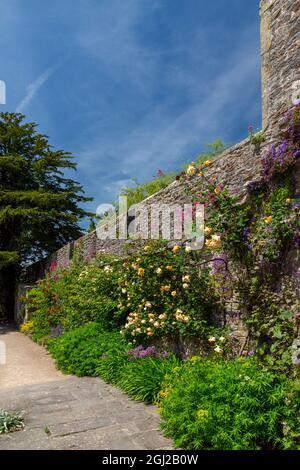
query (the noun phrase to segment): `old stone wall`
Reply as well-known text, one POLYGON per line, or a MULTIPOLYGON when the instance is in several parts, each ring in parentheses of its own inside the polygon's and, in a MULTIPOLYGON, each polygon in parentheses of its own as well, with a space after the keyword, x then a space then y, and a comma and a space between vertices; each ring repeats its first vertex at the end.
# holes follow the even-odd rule
MULTIPOLYGON (((260 174, 261 170, 260 159, 254 147, 248 139, 228 149, 215 159, 206 171, 207 176, 216 178, 232 191, 236 192, 243 197, 247 191, 247 183, 260 179, 260 174)), ((106 253, 118 255, 123 254, 123 246, 131 242, 128 240, 122 240, 114 239, 100 240, 97 236, 96 231, 85 235, 76 241, 65 246, 60 249, 44 262, 35 264, 27 270, 29 279, 33 280, 40 277, 45 269, 49 269, 52 263, 55 263, 57 267, 64 267, 68 266, 76 249, 80 247, 84 258, 88 260, 93 257, 98 253, 106 253)), ((175 181, 167 187, 136 206, 134 211, 137 215, 141 210, 150 210, 151 204, 178 204, 191 203, 191 197, 187 194, 185 183, 177 181, 175 181)), ((190 189, 197 188, 200 179, 197 176, 190 179, 190 189)), ((264 147, 260 150, 263 151, 264 147)))
POLYGON ((293 101, 300 98, 300 0, 261 0, 261 50, 262 72, 262 94, 263 128, 272 127, 276 133, 276 125, 281 114, 292 105, 293 101))

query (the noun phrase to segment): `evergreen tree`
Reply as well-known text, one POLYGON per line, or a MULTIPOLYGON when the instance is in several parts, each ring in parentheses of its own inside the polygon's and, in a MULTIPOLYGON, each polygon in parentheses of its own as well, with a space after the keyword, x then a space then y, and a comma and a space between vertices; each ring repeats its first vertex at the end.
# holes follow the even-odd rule
POLYGON ((88 214, 79 205, 91 199, 85 197, 82 187, 75 181, 65 176, 66 171, 75 170, 76 166, 70 153, 59 150, 54 150, 49 143, 47 136, 38 133, 36 123, 24 123, 24 115, 11 113, 0 113, 0 288, 2 288, 2 297, 7 297, 7 284, 11 285, 12 280, 20 266, 39 260, 68 242, 77 238, 82 234, 78 222, 88 214))

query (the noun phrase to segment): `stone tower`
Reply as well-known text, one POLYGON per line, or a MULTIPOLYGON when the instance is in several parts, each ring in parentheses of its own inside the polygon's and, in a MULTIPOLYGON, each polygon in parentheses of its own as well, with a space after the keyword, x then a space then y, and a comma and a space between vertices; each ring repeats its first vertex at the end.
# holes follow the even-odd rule
POLYGON ((300 98, 300 0, 261 0, 260 4, 261 24, 261 46, 262 68, 262 120, 264 129, 268 127, 273 128, 278 120, 278 117, 300 98))

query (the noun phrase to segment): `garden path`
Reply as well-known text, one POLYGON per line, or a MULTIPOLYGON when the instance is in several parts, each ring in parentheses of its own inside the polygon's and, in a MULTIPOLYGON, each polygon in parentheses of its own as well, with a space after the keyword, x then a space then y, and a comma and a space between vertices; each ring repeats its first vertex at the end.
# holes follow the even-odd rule
POLYGON ((66 376, 56 370, 51 358, 43 348, 32 342, 29 338, 15 330, 6 326, 0 326, 0 341, 4 342, 6 349, 6 364, 2 366, 0 356, 0 408, 8 410, 20 410, 24 412, 25 420, 25 430, 0 436, 0 450, 31 449, 74 449, 119 450, 154 449, 172 449, 171 442, 158 431, 159 423, 158 408, 133 401, 121 392, 98 378, 66 376))

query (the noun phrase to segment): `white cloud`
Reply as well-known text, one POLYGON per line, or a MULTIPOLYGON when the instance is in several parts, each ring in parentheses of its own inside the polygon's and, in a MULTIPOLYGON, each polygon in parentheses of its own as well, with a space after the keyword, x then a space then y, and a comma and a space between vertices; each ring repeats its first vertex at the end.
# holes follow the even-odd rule
POLYGON ((21 102, 17 105, 16 112, 23 112, 24 110, 32 100, 35 96, 36 94, 39 90, 50 77, 53 73, 55 71, 55 67, 50 67, 45 71, 34 81, 27 86, 26 93, 25 97, 21 100, 21 102))
MULTIPOLYGON (((220 137, 226 141, 231 134, 230 126, 239 126, 239 121, 242 113, 250 119, 257 114, 258 102, 255 107, 249 97, 251 93, 251 84, 257 83, 260 61, 258 52, 251 38, 254 32, 250 30, 241 39, 241 45, 228 56, 222 72, 218 75, 212 76, 209 81, 196 74, 184 83, 182 74, 179 79, 189 96, 189 102, 177 116, 172 110, 157 104, 150 107, 144 117, 132 127, 128 129, 128 133, 115 139, 110 135, 100 134, 95 140, 78 152, 79 160, 79 170, 86 175, 87 180, 93 181, 91 190, 101 198, 106 191, 111 196, 120 186, 118 175, 121 172, 143 179, 148 178, 155 174, 158 168, 167 169, 176 167, 184 158, 188 159, 193 157, 192 153, 196 147, 200 150, 202 145, 220 137), (99 181, 103 178, 103 165, 106 169, 108 164, 111 179, 116 174, 115 184, 99 185, 99 181), (198 92, 201 88, 205 90, 205 94, 198 92), (107 166, 104 162, 107 157, 107 166)), ((156 64, 155 73, 159 75, 159 64, 156 64)), ((245 126, 245 136, 248 131, 245 126)), ((182 72, 188 74, 188 70, 182 72)))

